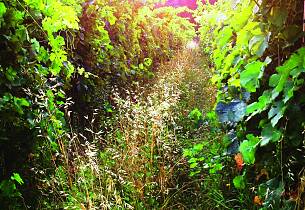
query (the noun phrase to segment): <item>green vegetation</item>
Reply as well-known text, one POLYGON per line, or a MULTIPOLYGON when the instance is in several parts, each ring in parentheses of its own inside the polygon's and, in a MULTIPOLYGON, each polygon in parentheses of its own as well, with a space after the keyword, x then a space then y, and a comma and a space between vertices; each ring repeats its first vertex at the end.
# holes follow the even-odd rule
MULTIPOLYGON (((85 146, 87 142, 93 143, 104 152, 103 148, 112 143, 115 139, 107 140, 107 123, 116 124, 116 118, 110 119, 114 105, 112 88, 117 87, 120 94, 124 94, 123 89, 132 89, 135 81, 142 81, 153 76, 153 69, 160 63, 169 59, 181 45, 194 36, 193 24, 175 15, 181 11, 162 8, 153 10, 150 4, 145 6, 137 2, 100 0, 92 2, 77 0, 34 0, 17 0, 7 1, 0 1, 0 41, 1 45, 0 54, 0 141, 1 191, 0 202, 2 207, 13 209, 35 208, 39 209, 69 207, 81 208, 79 198, 86 201, 92 196, 102 203, 114 199, 101 194, 97 195, 87 189, 96 185, 98 179, 86 164, 85 146), (20 174, 20 179, 13 178, 16 174, 20 174), (75 161, 75 155, 79 155, 80 160, 75 161)), ((108 175, 101 170, 100 180, 106 181, 99 187, 107 186, 111 179, 106 182, 108 175)), ((121 191, 114 189, 113 197, 121 191)), ((106 165, 110 164, 106 157, 102 161, 108 161, 106 165)), ((127 187, 130 192, 133 186, 127 187)))
POLYGON ((305 203, 304 139, 305 117, 302 112, 304 105, 305 48, 302 40, 303 2, 294 0, 228 1, 220 0, 213 5, 197 1, 198 7, 193 13, 198 26, 177 14, 189 10, 185 8, 155 7, 156 1, 102 0, 0 0, 0 209, 217 209, 304 209, 305 203))
POLYGON ((213 80, 218 88, 216 111, 225 127, 230 130, 228 137, 231 142, 228 146, 228 151, 233 149, 235 153, 240 152, 242 156, 243 166, 233 181, 235 187, 239 190, 238 194, 251 198, 249 203, 244 199, 239 202, 240 207, 251 206, 251 200, 262 209, 285 209, 304 208, 304 117, 301 113, 304 106, 304 97, 302 93, 304 86, 304 49, 302 45, 302 25, 303 3, 298 1, 266 1, 245 1, 237 3, 219 1, 216 6, 206 6, 201 19, 202 25, 200 33, 204 50, 209 54, 215 66, 213 80), (250 193, 248 189, 252 189, 250 193))

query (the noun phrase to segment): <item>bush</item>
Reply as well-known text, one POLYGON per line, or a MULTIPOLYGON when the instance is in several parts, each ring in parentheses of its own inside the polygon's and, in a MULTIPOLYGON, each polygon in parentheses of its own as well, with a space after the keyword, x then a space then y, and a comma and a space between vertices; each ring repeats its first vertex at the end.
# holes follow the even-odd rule
MULTIPOLYGON (((19 188, 24 201, 19 197, 20 209, 27 207, 31 208, 52 206, 58 194, 46 198, 50 193, 49 189, 58 189, 57 186, 63 184, 63 191, 57 191, 68 206, 73 206, 74 201, 79 195, 68 196, 60 193, 73 189, 78 180, 74 180, 80 172, 90 177, 84 182, 97 182, 96 178, 92 178, 96 171, 90 171, 86 166, 78 172, 71 164, 71 157, 80 145, 85 142, 85 138, 95 139, 91 131, 100 129, 103 124, 102 117, 111 115, 111 97, 110 87, 116 84, 120 87, 130 87, 134 81, 153 77, 153 67, 173 56, 173 51, 183 44, 185 40, 194 35, 193 27, 189 22, 177 16, 178 11, 164 8, 156 9, 150 4, 144 6, 136 1, 107 1, 101 0, 86 2, 79 0, 52 0, 48 1, 38 0, 1 0, 0 5, 0 132, 0 178, 4 186, 14 186, 10 178, 11 174, 17 172, 21 174, 25 183, 19 188), (100 118, 91 123, 89 127, 85 117, 96 115, 97 109, 100 118), (80 135, 80 130, 84 138, 76 143, 76 148, 71 147, 74 137, 80 135), (50 181, 55 177, 59 177, 63 181, 57 182, 50 181), (92 130, 83 131, 86 127, 92 130)), ((4 208, 17 208, 13 201, 5 203, 4 208)), ((107 143, 100 141, 101 145, 107 143)))
POLYGON ((227 150, 232 150, 235 146, 235 153, 240 152, 242 156, 243 168, 234 180, 235 187, 248 196, 240 201, 243 205, 249 205, 253 202, 263 209, 272 208, 276 209, 283 208, 291 209, 293 205, 302 208, 304 194, 302 174, 304 163, 302 156, 304 149, 304 118, 300 111, 305 107, 302 92, 304 87, 303 60, 305 49, 301 47, 302 27, 302 16, 297 14, 302 14, 303 8, 300 1, 266 1, 244 1, 240 2, 228 1, 218 1, 216 6, 207 6, 200 14, 202 25, 200 29, 200 35, 203 41, 203 48, 210 56, 214 63, 214 74, 213 81, 218 85, 218 102, 216 109, 219 118, 226 127, 234 130, 234 135, 229 138, 231 142, 227 150), (253 192, 247 192, 251 187, 253 192))

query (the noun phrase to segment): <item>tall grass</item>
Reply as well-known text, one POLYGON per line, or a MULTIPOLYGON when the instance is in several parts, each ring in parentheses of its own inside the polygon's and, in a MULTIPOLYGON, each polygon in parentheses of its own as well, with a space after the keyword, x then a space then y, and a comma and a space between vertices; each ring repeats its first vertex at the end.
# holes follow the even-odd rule
POLYGON ((199 180, 191 180, 188 176, 188 165, 182 154, 183 147, 201 140, 192 138, 188 113, 196 107, 204 111, 208 111, 214 102, 215 89, 208 82, 210 75, 205 61, 198 63, 198 51, 194 49, 185 49, 180 51, 174 59, 167 63, 160 66, 156 74, 155 79, 147 84, 135 83, 133 90, 123 90, 117 87, 113 87, 111 104, 107 104, 106 116, 97 118, 94 112, 91 117, 85 116, 90 126, 85 129, 87 135, 71 130, 67 136, 69 144, 62 146, 63 154, 67 164, 56 168, 56 174, 43 182, 47 185, 45 192, 51 200, 42 199, 41 208, 88 209, 160 209, 185 208, 191 204, 194 196, 186 197, 198 184, 199 180), (101 128, 96 130, 92 124, 98 119, 100 120, 101 128))

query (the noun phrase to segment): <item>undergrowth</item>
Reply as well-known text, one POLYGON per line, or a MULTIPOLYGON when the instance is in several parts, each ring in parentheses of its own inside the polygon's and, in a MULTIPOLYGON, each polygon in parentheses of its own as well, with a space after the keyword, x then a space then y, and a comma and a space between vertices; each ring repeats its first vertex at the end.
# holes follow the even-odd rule
MULTIPOLYGON (((203 116, 212 109, 215 88, 208 83, 210 75, 205 67, 206 61, 198 62, 198 50, 184 50, 179 52, 173 60, 159 67, 154 80, 147 84, 134 83, 134 88, 123 93, 117 88, 113 87, 113 104, 108 104, 108 115, 102 121, 104 129, 100 131, 96 131, 89 127, 85 129, 93 134, 90 138, 86 137, 79 133, 71 132, 69 144, 66 149, 69 157, 69 169, 58 167, 54 176, 44 181, 49 193, 41 203, 41 208, 92 209, 160 209, 195 208, 197 204, 204 200, 203 207, 210 203, 208 199, 215 199, 216 193, 209 190, 210 184, 217 185, 219 174, 212 178, 201 173, 200 177, 190 177, 191 170, 186 159, 183 155, 183 148, 190 147, 200 142, 205 142, 203 153, 217 155, 219 148, 216 143, 221 140, 221 130, 210 131, 216 129, 215 120, 197 122, 189 115, 195 108, 203 116), (50 202, 51 191, 54 196, 50 202), (211 154, 210 148, 214 150, 211 154)), ((96 120, 94 113, 86 119, 92 123, 96 120)))

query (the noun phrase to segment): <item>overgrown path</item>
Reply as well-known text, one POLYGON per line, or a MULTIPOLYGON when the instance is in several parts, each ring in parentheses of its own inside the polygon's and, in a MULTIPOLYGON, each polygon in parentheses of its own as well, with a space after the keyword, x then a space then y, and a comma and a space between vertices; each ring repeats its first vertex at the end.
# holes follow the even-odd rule
MULTIPOLYGON (((70 153, 66 158, 68 165, 66 170, 62 167, 57 167, 54 175, 47 181, 54 196, 52 202, 59 206, 63 206, 67 209, 203 209, 216 209, 206 189, 210 189, 209 183, 218 183, 218 181, 210 182, 203 182, 205 174, 195 170, 197 176, 189 177, 194 170, 183 155, 183 151, 197 144, 202 144, 200 152, 207 154, 205 158, 211 163, 211 157, 219 147, 212 147, 220 138, 212 132, 208 123, 202 121, 204 115, 211 110, 215 100, 216 90, 209 82, 211 72, 208 66, 208 60, 201 54, 199 49, 193 43, 178 51, 170 61, 159 66, 155 73, 155 78, 146 84, 134 82, 134 88, 126 89, 123 93, 122 88, 113 88, 111 104, 104 105, 107 113, 99 119, 102 129, 96 131, 93 126, 85 129, 93 137, 89 138, 74 132, 67 149, 70 153), (203 148, 203 143, 210 145, 203 148), (57 183, 61 183, 60 188, 57 183)), ((92 125, 98 113, 93 113, 93 119, 86 118, 92 125)), ((213 168, 215 164, 208 167, 213 168)))
POLYGON ((194 122, 189 117, 189 113, 196 108, 204 113, 210 110, 215 98, 215 89, 209 82, 211 74, 207 64, 196 45, 192 44, 178 52, 174 58, 159 67, 152 82, 143 86, 139 85, 134 92, 127 91, 123 99, 119 94, 114 94, 114 100, 117 105, 116 110, 116 116, 112 117, 107 140, 108 144, 103 156, 105 160, 110 157, 113 164, 104 162, 104 172, 98 174, 106 174, 108 182, 106 186, 112 186, 107 193, 111 195, 114 205, 109 199, 103 198, 106 207, 118 205, 124 208, 147 208, 151 206, 158 208, 183 208, 197 207, 201 204, 193 201, 200 199, 196 193, 196 181, 189 179, 188 174, 188 165, 182 155, 182 149, 202 141, 201 137, 205 131, 194 129, 194 122), (197 132, 202 133, 195 138, 193 134, 197 132), (127 201, 125 196, 130 196, 127 201))
MULTIPOLYGON (((190 42, 186 47, 178 52, 175 57, 168 62, 160 66, 156 74, 155 84, 150 89, 150 94, 159 97, 160 101, 165 99, 163 96, 169 88, 176 91, 179 96, 178 102, 187 102, 189 107, 187 108, 193 108, 195 107, 203 109, 208 109, 213 102, 215 95, 215 88, 210 84, 209 80, 212 75, 211 71, 208 66, 208 60, 200 53, 200 49, 195 42, 190 42)), ((174 106, 178 104, 172 104, 174 106)))

